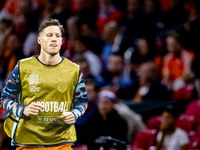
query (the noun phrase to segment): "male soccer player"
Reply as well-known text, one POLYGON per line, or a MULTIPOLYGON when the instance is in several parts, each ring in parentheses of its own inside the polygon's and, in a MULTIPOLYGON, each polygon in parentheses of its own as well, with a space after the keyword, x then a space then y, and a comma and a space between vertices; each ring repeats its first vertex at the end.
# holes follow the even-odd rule
POLYGON ((50 19, 52 20, 45 21, 40 27, 38 31, 38 42, 41 47, 40 55, 20 60, 17 64, 9 78, 5 87, 4 87, 0 101, 1 106, 9 113, 7 118, 4 123, 4 129, 7 135, 12 138, 11 144, 17 146, 17 150, 46 150, 44 149, 52 150, 72 150, 72 146, 76 139, 76 133, 74 125, 73 125, 76 121, 85 111, 87 107, 88 99, 85 87, 83 75, 79 67, 79 66, 60 56, 59 52, 62 42, 62 38, 63 28, 57 20, 50 19))

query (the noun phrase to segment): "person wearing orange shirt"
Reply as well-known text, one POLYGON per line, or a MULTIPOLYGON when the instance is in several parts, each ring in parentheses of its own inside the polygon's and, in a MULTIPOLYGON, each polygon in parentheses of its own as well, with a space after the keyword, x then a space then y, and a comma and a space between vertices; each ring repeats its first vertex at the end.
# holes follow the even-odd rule
POLYGON ((187 50, 182 47, 181 38, 181 37, 178 33, 174 32, 173 32, 166 37, 166 44, 168 52, 164 57, 163 62, 163 66, 162 71, 163 81, 169 85, 171 83, 172 83, 179 78, 180 78, 185 74, 191 71, 191 66, 194 59, 195 55, 192 51, 187 50))

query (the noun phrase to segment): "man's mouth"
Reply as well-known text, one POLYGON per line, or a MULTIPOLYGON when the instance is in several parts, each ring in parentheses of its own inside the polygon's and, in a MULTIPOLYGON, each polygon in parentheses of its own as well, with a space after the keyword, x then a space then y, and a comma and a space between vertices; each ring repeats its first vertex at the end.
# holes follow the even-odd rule
POLYGON ((55 44, 52 44, 49 46, 53 47, 57 47, 59 45, 55 44))

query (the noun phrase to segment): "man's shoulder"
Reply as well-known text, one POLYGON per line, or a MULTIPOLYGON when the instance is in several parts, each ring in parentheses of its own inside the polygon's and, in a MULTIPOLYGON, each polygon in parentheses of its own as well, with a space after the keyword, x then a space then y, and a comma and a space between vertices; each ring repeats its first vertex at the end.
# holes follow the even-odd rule
POLYGON ((19 62, 22 62, 30 60, 34 57, 33 56, 19 60, 19 62))
POLYGON ((180 128, 176 128, 175 132, 173 133, 176 134, 176 135, 181 137, 184 136, 188 136, 187 132, 180 128))
POLYGON ((173 137, 175 141, 176 138, 177 139, 179 144, 182 145, 188 144, 189 142, 189 137, 187 132, 179 128, 176 128, 176 130, 173 137))
POLYGON ((64 57, 61 58, 63 58, 63 62, 68 63, 70 65, 77 67, 79 67, 79 65, 64 57))

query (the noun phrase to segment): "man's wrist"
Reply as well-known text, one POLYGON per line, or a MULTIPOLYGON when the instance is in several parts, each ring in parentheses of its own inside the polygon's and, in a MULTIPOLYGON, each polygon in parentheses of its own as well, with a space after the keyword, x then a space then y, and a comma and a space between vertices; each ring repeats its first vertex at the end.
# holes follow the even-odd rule
POLYGON ((25 117, 24 113, 24 109, 28 106, 27 105, 23 105, 19 107, 23 107, 23 108, 20 113, 20 116, 18 117, 23 117, 21 118, 25 117))
POLYGON ((73 110, 72 112, 75 118, 74 121, 75 124, 78 118, 78 115, 75 113, 77 112, 73 110))

